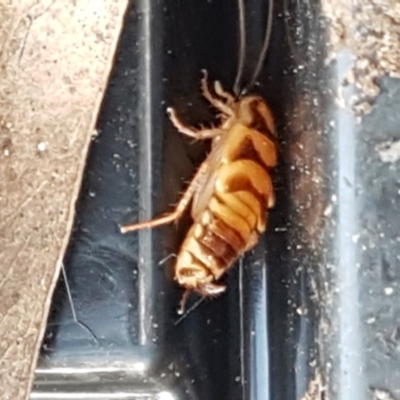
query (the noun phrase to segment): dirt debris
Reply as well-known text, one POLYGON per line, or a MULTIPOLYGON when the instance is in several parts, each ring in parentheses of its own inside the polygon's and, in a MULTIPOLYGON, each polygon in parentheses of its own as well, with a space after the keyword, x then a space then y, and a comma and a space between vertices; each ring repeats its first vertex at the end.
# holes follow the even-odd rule
POLYGON ((351 105, 356 114, 366 114, 372 111, 371 104, 380 93, 379 78, 386 76, 394 78, 400 78, 400 54, 399 50, 400 36, 400 2, 393 0, 322 0, 322 11, 330 22, 330 30, 331 58, 335 58, 337 52, 344 48, 348 49, 354 58, 352 65, 349 69, 344 84, 354 84, 360 93, 351 105))
POLYGON ((375 148, 381 161, 385 163, 393 163, 397 162, 400 158, 400 141, 387 141, 376 146, 375 148))
POLYGON ((325 396, 326 391, 322 381, 322 377, 320 373, 317 373, 314 379, 312 379, 309 383, 308 389, 301 399, 302 400, 327 400, 325 396))
POLYGON ((373 396, 372 400, 395 400, 395 399, 390 392, 384 389, 373 388, 375 389, 371 389, 373 396))

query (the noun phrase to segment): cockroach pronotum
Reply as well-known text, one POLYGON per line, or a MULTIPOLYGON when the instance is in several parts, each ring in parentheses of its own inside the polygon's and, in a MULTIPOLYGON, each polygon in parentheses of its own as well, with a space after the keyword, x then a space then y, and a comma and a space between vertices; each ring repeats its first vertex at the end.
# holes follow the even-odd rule
MULTIPOLYGON (((191 213, 193 223, 181 245, 175 265, 175 279, 185 290, 178 312, 182 313, 187 296, 192 290, 203 296, 215 296, 224 292, 227 287, 218 281, 242 254, 253 248, 266 227, 266 210, 274 205, 275 199, 270 173, 277 161, 276 133, 272 113, 262 98, 254 95, 239 95, 237 89, 243 64, 243 55, 239 60, 239 70, 235 85, 234 95, 224 90, 218 80, 214 85, 214 95, 209 89, 205 70, 201 82, 202 94, 220 114, 220 123, 218 127, 198 130, 182 124, 173 108, 167 109, 172 124, 183 134, 199 140, 211 139, 211 151, 200 167, 179 201, 174 211, 154 219, 121 227, 121 232, 125 233, 145 228, 152 228, 173 222, 180 218, 192 202, 191 213)), ((270 34, 272 7, 270 2, 269 11, 268 26, 263 48, 252 82, 256 79, 266 52, 270 34)), ((244 44, 244 29, 240 29, 242 33, 241 39, 244 44)))

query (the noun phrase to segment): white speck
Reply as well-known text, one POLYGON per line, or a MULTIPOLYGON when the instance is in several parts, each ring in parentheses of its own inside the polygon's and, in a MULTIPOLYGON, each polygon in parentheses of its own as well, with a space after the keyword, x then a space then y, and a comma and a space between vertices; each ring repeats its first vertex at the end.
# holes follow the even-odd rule
POLYGON ((298 307, 296 310, 296 312, 300 315, 305 315, 307 314, 307 310, 306 309, 302 307, 298 307))
POLYGON ((333 210, 333 208, 332 204, 331 204, 327 206, 324 211, 324 216, 327 217, 331 215, 333 210))
POLYGON ((235 378, 235 382, 240 382, 241 378, 240 376, 236 376, 235 378))
POLYGON ((367 324, 373 324, 376 320, 376 318, 375 317, 371 317, 366 320, 367 324))
POLYGON ((388 391, 380 389, 375 389, 374 391, 374 395, 373 400, 394 400, 394 398, 388 391))
POLYGON ((394 290, 392 287, 387 287, 383 289, 385 290, 384 291, 387 296, 388 294, 388 296, 393 294, 394 290))
POLYGON ((376 150, 382 162, 387 163, 393 163, 397 162, 400 158, 400 141, 394 141, 396 142, 388 141, 390 142, 385 142, 376 146, 376 150))
POLYGON ((45 142, 41 142, 37 144, 37 150, 41 152, 45 151, 47 148, 48 144, 45 142))
POLYGON ((8 150, 7 148, 3 150, 5 151, 3 152, 4 156, 9 156, 10 154, 9 148, 8 150))
POLYGON ((331 199, 333 203, 336 203, 337 201, 337 196, 336 195, 332 195, 331 199))
POLYGON ((357 243, 360 236, 360 234, 356 234, 352 236, 352 241, 355 243, 357 243))
POLYGON ((144 362, 137 362, 133 364, 133 368, 135 371, 142 372, 146 371, 146 366, 144 362))
POLYGON ((156 397, 157 400, 175 400, 175 396, 169 392, 165 391, 158 393, 156 397))

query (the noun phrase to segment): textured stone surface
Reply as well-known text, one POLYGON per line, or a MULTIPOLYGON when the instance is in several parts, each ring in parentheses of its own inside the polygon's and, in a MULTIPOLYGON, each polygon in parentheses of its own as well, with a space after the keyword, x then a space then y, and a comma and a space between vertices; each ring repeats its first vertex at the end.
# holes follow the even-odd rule
POLYGON ((75 203, 90 139, 94 132, 94 124, 110 68, 127 0, 74 1, 66 2, 21 0, 16 2, 0 2, 0 49, 0 211, 0 399, 27 399, 54 286, 57 279, 72 223, 75 203))

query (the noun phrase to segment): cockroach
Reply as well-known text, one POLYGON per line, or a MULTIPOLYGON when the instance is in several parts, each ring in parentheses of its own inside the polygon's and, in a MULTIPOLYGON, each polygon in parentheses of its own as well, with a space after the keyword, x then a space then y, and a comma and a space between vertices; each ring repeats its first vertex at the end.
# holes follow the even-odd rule
MULTIPOLYGON (((209 89, 206 70, 202 72, 201 87, 203 96, 219 113, 219 126, 198 130, 182 123, 173 108, 167 109, 171 122, 180 133, 198 140, 211 140, 211 150, 205 161, 201 165, 179 201, 174 211, 154 219, 121 227, 121 232, 125 233, 147 228, 152 228, 179 220, 191 202, 191 215, 193 222, 184 239, 177 256, 174 271, 174 279, 185 289, 178 312, 182 313, 188 294, 193 291, 204 297, 214 297, 226 291, 226 285, 220 284, 220 279, 241 255, 253 248, 266 228, 266 210, 272 207, 275 201, 274 189, 271 179, 271 169, 276 166, 277 158, 276 132, 272 112, 261 97, 254 95, 232 94, 224 89, 218 80, 214 84, 214 93, 209 89)), ((238 89, 244 59, 239 59, 239 70, 234 87, 238 89)), ((264 58, 270 33, 269 26, 262 52, 264 58)), ((257 76, 262 63, 259 59, 253 79, 257 76)), ((272 2, 269 8, 269 21, 272 14, 272 2)))

